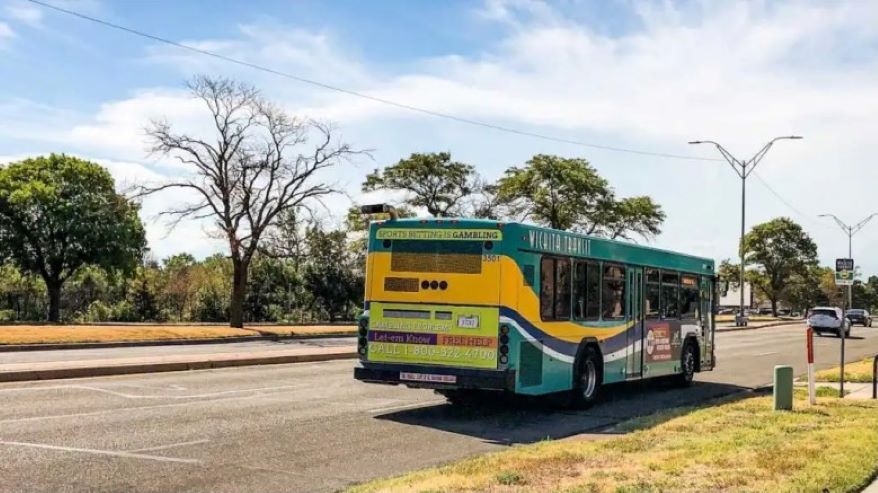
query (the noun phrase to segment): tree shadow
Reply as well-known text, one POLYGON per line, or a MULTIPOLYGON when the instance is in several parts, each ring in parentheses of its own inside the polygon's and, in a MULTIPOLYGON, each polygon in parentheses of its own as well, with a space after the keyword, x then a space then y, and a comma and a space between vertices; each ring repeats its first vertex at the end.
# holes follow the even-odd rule
POLYGON ((673 388, 665 381, 654 380, 616 384, 605 387, 603 399, 590 409, 580 411, 565 409, 558 395, 535 397, 515 396, 497 393, 487 394, 473 405, 457 406, 446 403, 378 415, 375 419, 386 420, 413 426, 420 426, 475 437, 490 443, 503 444, 526 444, 548 439, 556 439, 583 433, 610 434, 619 433, 612 427, 623 421, 674 409, 681 412, 662 414, 649 424, 654 425, 697 407, 753 396, 754 389, 730 384, 706 382, 696 382, 687 388, 673 388))

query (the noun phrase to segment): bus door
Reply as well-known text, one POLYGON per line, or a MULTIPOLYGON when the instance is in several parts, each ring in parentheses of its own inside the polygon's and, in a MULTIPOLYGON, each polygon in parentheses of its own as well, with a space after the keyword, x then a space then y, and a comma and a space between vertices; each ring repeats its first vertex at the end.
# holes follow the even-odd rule
POLYGON ((631 324, 627 330, 627 368, 626 372, 627 378, 637 378, 642 375, 643 311, 643 272, 641 268, 635 268, 633 267, 628 269, 629 303, 629 323, 631 324))
POLYGON ((714 338, 715 333, 714 320, 714 307, 715 297, 714 279, 702 275, 701 280, 700 298, 701 302, 700 311, 700 322, 702 333, 702 349, 701 360, 705 369, 712 368, 714 364, 713 360, 714 338))

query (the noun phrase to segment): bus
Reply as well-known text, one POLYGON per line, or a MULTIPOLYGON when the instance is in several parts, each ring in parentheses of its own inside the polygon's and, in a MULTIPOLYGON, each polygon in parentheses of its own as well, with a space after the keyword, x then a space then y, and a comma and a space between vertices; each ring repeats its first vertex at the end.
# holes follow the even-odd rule
POLYGON ((603 385, 668 376, 687 386, 697 372, 714 369, 714 335, 715 267, 714 260, 526 224, 474 219, 394 219, 372 222, 369 229, 364 312, 358 323, 358 357, 353 377, 361 381, 433 389, 454 401, 472 398, 474 391, 492 390, 532 396, 565 393, 575 407, 588 407, 599 398, 603 385))

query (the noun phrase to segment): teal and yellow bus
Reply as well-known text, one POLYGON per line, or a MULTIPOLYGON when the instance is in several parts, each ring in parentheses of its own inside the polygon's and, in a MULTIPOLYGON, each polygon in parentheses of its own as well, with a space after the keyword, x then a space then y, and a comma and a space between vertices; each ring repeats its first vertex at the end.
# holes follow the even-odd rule
POLYGON ((520 223, 467 219, 394 219, 370 223, 366 272, 365 309, 358 327, 359 363, 354 371, 356 380, 434 389, 455 401, 477 390, 496 390, 531 396, 567 392, 575 406, 585 407, 596 401, 603 385, 670 375, 687 385, 696 373, 714 368, 714 334, 715 266, 713 260, 520 223))

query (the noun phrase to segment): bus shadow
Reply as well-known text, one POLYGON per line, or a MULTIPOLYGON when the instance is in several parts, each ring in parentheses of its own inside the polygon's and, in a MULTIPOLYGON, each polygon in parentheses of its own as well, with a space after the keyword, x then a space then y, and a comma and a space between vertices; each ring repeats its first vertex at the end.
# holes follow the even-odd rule
MULTIPOLYGON (((677 408, 681 412, 686 412, 685 407, 703 406, 720 397, 728 397, 722 401, 745 398, 753 395, 750 388, 729 384, 706 382, 696 382, 689 388, 674 388, 664 382, 643 381, 612 385, 605 388, 602 401, 588 410, 578 411, 564 408, 559 396, 545 396, 541 398, 488 394, 476 404, 465 406, 456 406, 446 403, 378 415, 375 418, 413 426, 421 426, 443 431, 475 437, 487 442, 507 445, 532 443, 548 439, 557 439, 583 433, 604 434, 616 434, 612 427, 619 422, 677 408)), ((668 413, 651 422, 653 426, 680 413, 668 413)))

